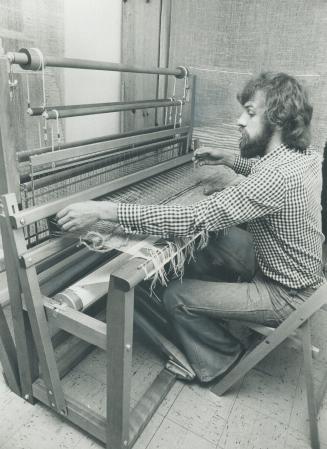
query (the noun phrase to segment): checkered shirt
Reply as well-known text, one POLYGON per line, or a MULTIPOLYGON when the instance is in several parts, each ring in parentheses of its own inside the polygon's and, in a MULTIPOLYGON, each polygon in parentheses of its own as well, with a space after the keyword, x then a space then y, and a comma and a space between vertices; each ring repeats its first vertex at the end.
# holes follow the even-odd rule
POLYGON ((175 205, 140 205, 120 203, 118 207, 118 220, 127 233, 140 233, 158 235, 168 238, 175 236, 192 236, 201 231, 217 231, 246 222, 253 237, 257 261, 263 273, 268 277, 291 289, 301 289, 307 287, 316 287, 323 283, 322 266, 322 245, 320 196, 322 187, 321 164, 322 158, 318 152, 311 148, 302 153, 281 145, 260 159, 250 160, 236 156, 234 167, 235 172, 247 175, 240 184, 228 187, 224 190, 213 194, 206 199, 191 206, 175 205))

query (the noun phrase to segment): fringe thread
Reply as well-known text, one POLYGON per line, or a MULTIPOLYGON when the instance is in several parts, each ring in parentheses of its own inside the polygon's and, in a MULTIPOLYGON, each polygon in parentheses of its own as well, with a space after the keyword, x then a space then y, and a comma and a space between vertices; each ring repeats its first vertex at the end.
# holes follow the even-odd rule
MULTIPOLYGON (((142 256, 146 259, 138 268, 143 270, 145 274, 145 280, 152 279, 150 289, 152 292, 157 282, 164 286, 167 286, 168 280, 172 277, 178 278, 182 280, 184 273, 184 265, 195 259, 195 255, 196 251, 201 250, 207 246, 209 238, 209 232, 205 230, 193 236, 185 238, 177 238, 173 241, 167 241, 160 247, 155 244, 144 248, 142 256), (152 262, 153 266, 148 272, 149 262, 152 262)), ((116 249, 121 249, 127 246, 130 241, 129 236, 125 234, 120 225, 115 225, 108 229, 104 233, 104 229, 94 230, 90 230, 80 237, 80 244, 85 246, 90 250, 98 252, 107 252, 116 249)), ((228 232, 228 228, 218 232, 220 232, 224 235, 228 232)))
POLYGON ((167 241, 164 248, 156 248, 149 250, 149 260, 142 264, 139 268, 144 270, 146 280, 152 279, 150 290, 152 292, 157 282, 164 286, 166 286, 171 275, 182 280, 184 273, 184 269, 185 263, 188 263, 195 258, 195 252, 204 248, 208 243, 209 235, 208 231, 202 231, 202 232, 192 237, 184 239, 179 238, 174 241, 167 241), (153 263, 153 267, 149 272, 148 269, 149 261, 153 263))
MULTIPOLYGON (((177 238, 173 241, 165 241, 164 246, 159 248, 155 243, 152 247, 146 248, 146 260, 139 268, 144 270, 146 280, 152 279, 151 289, 152 291, 157 282, 166 287, 170 276, 182 279, 184 272, 184 265, 194 259, 195 252, 204 248, 208 243, 209 235, 208 231, 203 231, 189 238, 177 238), (150 272, 148 270, 149 261, 154 265, 150 272)), ((108 232, 103 232, 91 230, 80 236, 80 243, 92 251, 101 252, 107 252, 113 249, 120 249, 127 245, 129 241, 129 236, 125 234, 120 232, 119 226, 116 226, 108 232), (124 238, 122 238, 122 234, 124 234, 124 238), (115 238, 115 243, 112 242, 115 238)))

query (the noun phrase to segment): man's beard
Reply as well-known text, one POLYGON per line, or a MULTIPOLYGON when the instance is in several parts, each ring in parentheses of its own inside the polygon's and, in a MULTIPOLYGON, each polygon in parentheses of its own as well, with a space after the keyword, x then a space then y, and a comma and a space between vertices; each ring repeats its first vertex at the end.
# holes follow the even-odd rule
POLYGON ((251 140, 246 130, 242 129, 241 130, 242 135, 240 139, 239 145, 241 156, 245 158, 252 158, 259 157, 263 156, 274 132, 274 127, 269 123, 265 121, 264 128, 261 134, 251 140))

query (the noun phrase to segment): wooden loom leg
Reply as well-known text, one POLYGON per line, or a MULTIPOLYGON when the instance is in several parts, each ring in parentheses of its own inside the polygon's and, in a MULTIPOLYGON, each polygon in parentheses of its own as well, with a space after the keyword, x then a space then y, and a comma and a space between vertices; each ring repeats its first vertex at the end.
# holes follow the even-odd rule
MULTIPOLYGON (((47 392, 50 404, 55 409, 61 414, 66 415, 66 410, 65 401, 60 379, 45 313, 43 301, 37 276, 35 267, 33 265, 27 269, 22 267, 19 262, 19 255, 26 251, 26 245, 23 228, 12 230, 8 222, 7 230, 8 228, 7 236, 10 243, 9 253, 12 257, 14 270, 19 273, 19 280, 24 297, 36 349, 41 368, 43 378, 47 388, 47 392)), ((18 210, 16 198, 14 194, 7 194, 2 197, 5 212, 7 216, 18 210)), ((19 314, 22 318, 21 325, 24 330, 25 339, 29 338, 24 325, 24 319, 21 301, 17 306, 19 314)), ((31 376, 31 360, 30 356, 32 352, 26 347, 27 351, 24 355, 28 364, 30 378, 31 376)))
POLYGON ((109 286, 107 309, 107 425, 107 449, 120 449, 128 447, 129 443, 129 426, 130 404, 131 374, 132 354, 133 322, 134 298, 134 291, 124 292, 115 286, 115 278, 111 274, 109 286))
POLYGON ((21 395, 20 385, 19 380, 18 365, 16 351, 4 313, 1 304, 0 307, 0 359, 5 377, 9 387, 14 392, 19 395, 21 395))
POLYGON ((26 400, 33 402, 32 387, 32 373, 29 356, 30 352, 29 347, 29 342, 26 331, 21 296, 21 290, 12 244, 10 237, 10 233, 8 229, 9 224, 5 223, 1 228, 6 267, 8 287, 10 298, 10 304, 12 317, 18 366, 20 382, 21 394, 26 400))
POLYGON ((312 449, 320 449, 319 433, 317 419, 317 415, 315 395, 313 375, 312 365, 311 342, 310 319, 308 319, 300 328, 302 335, 303 354, 304 362, 304 373, 306 385, 306 390, 308 411, 310 428, 310 433, 311 445, 312 449))
POLYGON ((316 399, 316 406, 317 414, 319 414, 319 411, 321 407, 327 388, 327 370, 324 374, 323 380, 322 381, 317 392, 316 399))
POLYGON ((39 375, 39 362, 37 354, 36 346, 34 342, 33 332, 31 326, 30 320, 28 314, 26 310, 24 310, 23 313, 24 320, 25 326, 25 332, 27 344, 27 349, 28 353, 30 370, 31 374, 31 378, 33 381, 37 379, 39 375))
POLYGON ((51 407, 56 409, 61 414, 66 415, 66 408, 63 390, 60 381, 59 373, 55 358, 54 351, 46 318, 42 296, 40 290, 35 268, 33 267, 27 269, 21 269, 20 276, 22 286, 24 293, 25 301, 32 330, 36 348, 41 368, 42 376, 47 387, 47 391, 51 407))

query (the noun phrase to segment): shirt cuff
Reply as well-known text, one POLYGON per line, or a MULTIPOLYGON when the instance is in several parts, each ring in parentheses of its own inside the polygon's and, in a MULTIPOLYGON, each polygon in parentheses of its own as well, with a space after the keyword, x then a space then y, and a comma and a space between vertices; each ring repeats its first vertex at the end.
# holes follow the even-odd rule
POLYGON ((141 218, 141 207, 140 205, 125 203, 118 203, 118 220, 120 224, 123 228, 125 232, 129 234, 133 234, 142 233, 141 218))
POLYGON ((235 155, 234 163, 233 166, 233 170, 238 173, 240 173, 245 165, 241 162, 243 162, 240 156, 239 155, 235 155))
POLYGON ((236 173, 241 174, 247 175, 250 173, 251 169, 253 163, 249 161, 252 161, 252 159, 250 160, 243 158, 237 154, 235 157, 233 168, 233 169, 236 173))

